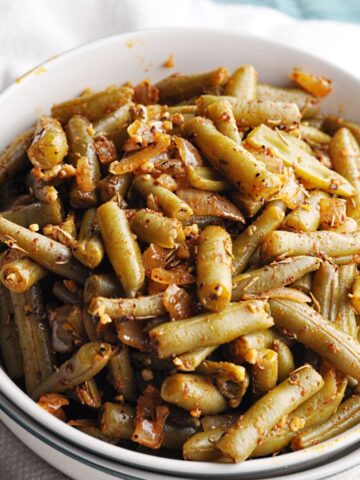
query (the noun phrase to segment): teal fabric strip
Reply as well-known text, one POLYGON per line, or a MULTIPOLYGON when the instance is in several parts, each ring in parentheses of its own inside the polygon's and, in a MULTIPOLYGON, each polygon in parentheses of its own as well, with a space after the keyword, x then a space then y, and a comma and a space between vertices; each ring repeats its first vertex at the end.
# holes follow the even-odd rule
POLYGON ((297 18, 304 19, 326 19, 356 23, 360 22, 360 0, 213 0, 214 2, 224 4, 248 4, 265 7, 270 7, 297 18))

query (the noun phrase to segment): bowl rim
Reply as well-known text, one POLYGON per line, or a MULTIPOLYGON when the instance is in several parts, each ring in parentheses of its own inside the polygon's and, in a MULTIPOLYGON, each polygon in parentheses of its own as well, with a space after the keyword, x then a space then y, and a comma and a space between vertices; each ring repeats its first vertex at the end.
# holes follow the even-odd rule
MULTIPOLYGON (((153 456, 129 450, 123 447, 111 445, 89 436, 73 428, 44 411, 7 376, 0 366, 0 390, 8 400, 16 399, 16 403, 20 410, 28 414, 38 423, 75 445, 79 445, 91 452, 95 452, 109 458, 131 466, 139 466, 143 469, 167 473, 178 472, 186 476, 197 474, 209 477, 228 476, 252 474, 260 474, 269 470, 278 471, 282 469, 287 469, 296 464, 298 468, 311 462, 317 461, 355 443, 360 439, 360 427, 356 426, 332 439, 310 448, 273 457, 252 459, 239 464, 221 464, 201 462, 190 462, 153 456)), ((332 69, 354 84, 354 87, 360 88, 359 79, 332 63, 300 49, 288 46, 276 41, 257 36, 244 33, 231 29, 226 31, 222 28, 202 27, 168 27, 137 30, 104 37, 78 46, 50 58, 27 72, 0 93, 0 109, 2 102, 18 90, 25 84, 36 81, 39 69, 43 68, 49 70, 57 65, 62 64, 73 57, 98 47, 115 44, 120 41, 139 39, 150 42, 152 36, 163 35, 176 35, 185 33, 192 35, 207 34, 233 38, 240 42, 250 41, 262 47, 274 49, 284 53, 292 54, 305 60, 315 60, 320 67, 332 69)))

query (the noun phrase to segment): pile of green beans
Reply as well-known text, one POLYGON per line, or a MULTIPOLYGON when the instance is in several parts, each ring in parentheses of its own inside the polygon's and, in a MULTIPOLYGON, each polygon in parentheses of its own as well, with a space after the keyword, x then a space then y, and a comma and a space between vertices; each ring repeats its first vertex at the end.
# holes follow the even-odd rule
POLYGON ((332 89, 329 80, 298 70, 291 76, 296 85, 284 87, 260 84, 253 65, 241 65, 232 74, 224 67, 197 74, 174 74, 152 85, 147 79, 136 85, 112 86, 98 93, 88 89, 75 98, 54 105, 50 113, 18 135, 0 155, 0 356, 7 374, 41 407, 60 420, 102 441, 149 454, 157 449, 165 456, 193 461, 234 462, 310 447, 335 436, 360 423, 360 346, 359 339, 360 293, 360 125, 340 118, 319 116, 320 99, 332 89))

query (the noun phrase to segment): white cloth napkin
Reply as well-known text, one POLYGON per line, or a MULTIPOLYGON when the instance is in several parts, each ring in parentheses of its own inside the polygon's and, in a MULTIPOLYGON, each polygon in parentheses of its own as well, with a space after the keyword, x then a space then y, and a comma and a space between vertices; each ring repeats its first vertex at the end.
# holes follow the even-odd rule
MULTIPOLYGON (((40 62, 58 53, 88 41, 104 36, 135 29, 176 26, 207 26, 233 29, 284 42, 320 56, 360 77, 360 56, 357 52, 360 38, 360 25, 342 23, 330 21, 298 21, 274 10, 243 5, 217 3, 210 0, 33 0, 0 0, 0 91, 17 77, 40 62)), ((4 427, 0 424, 0 478, 6 480, 64 480, 64 476, 57 473, 20 444, 4 427)), ((360 466, 335 477, 331 480, 360 480, 360 466)))

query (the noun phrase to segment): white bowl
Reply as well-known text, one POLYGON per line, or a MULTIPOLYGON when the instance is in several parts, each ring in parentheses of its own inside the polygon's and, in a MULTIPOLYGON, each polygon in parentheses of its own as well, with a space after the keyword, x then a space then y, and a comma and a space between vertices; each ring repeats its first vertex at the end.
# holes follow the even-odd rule
MULTIPOLYGON (((262 39, 233 32, 196 28, 155 30, 123 34, 103 39, 86 45, 54 58, 25 75, 0 95, 0 122, 2 133, 0 140, 0 149, 4 148, 11 138, 34 122, 43 113, 47 113, 53 103, 64 100, 79 93, 86 87, 98 89, 114 83, 121 83, 128 80, 136 82, 146 77, 156 80, 173 72, 196 72, 224 65, 232 69, 243 63, 251 63, 257 68, 261 81, 280 85, 285 83, 292 68, 299 65, 305 69, 334 79, 334 93, 324 102, 323 111, 335 113, 341 111, 347 118, 360 121, 360 82, 334 66, 306 53, 262 39), (166 69, 162 65, 169 55, 173 54, 175 66, 172 70, 166 69)), ((105 443, 86 435, 54 418, 40 408, 9 379, 4 371, 0 369, 0 416, 9 425, 9 411, 13 421, 20 423, 20 412, 30 418, 30 422, 54 440, 45 446, 45 441, 41 439, 45 449, 57 442, 67 446, 67 451, 83 451, 84 456, 89 455, 101 462, 113 462, 120 470, 128 467, 139 471, 138 478, 154 478, 150 471, 173 477, 208 478, 261 478, 306 470, 333 459, 332 473, 348 467, 346 463, 334 459, 343 451, 356 448, 360 438, 360 427, 355 427, 334 439, 312 448, 270 458, 251 460, 235 465, 211 464, 167 459, 139 453, 105 443)), ((57 449, 51 447, 54 453, 45 459, 65 471, 64 462, 57 458, 57 449)), ((24 436, 18 428, 13 432, 32 448, 32 434, 24 436)), ((323 474, 314 472, 308 477, 303 472, 297 478, 321 478, 323 474)), ((78 461, 75 455, 68 455, 68 461, 76 465, 78 461)), ((75 466, 66 472, 77 471, 75 466)), ((120 478, 114 474, 111 478, 120 478)))

